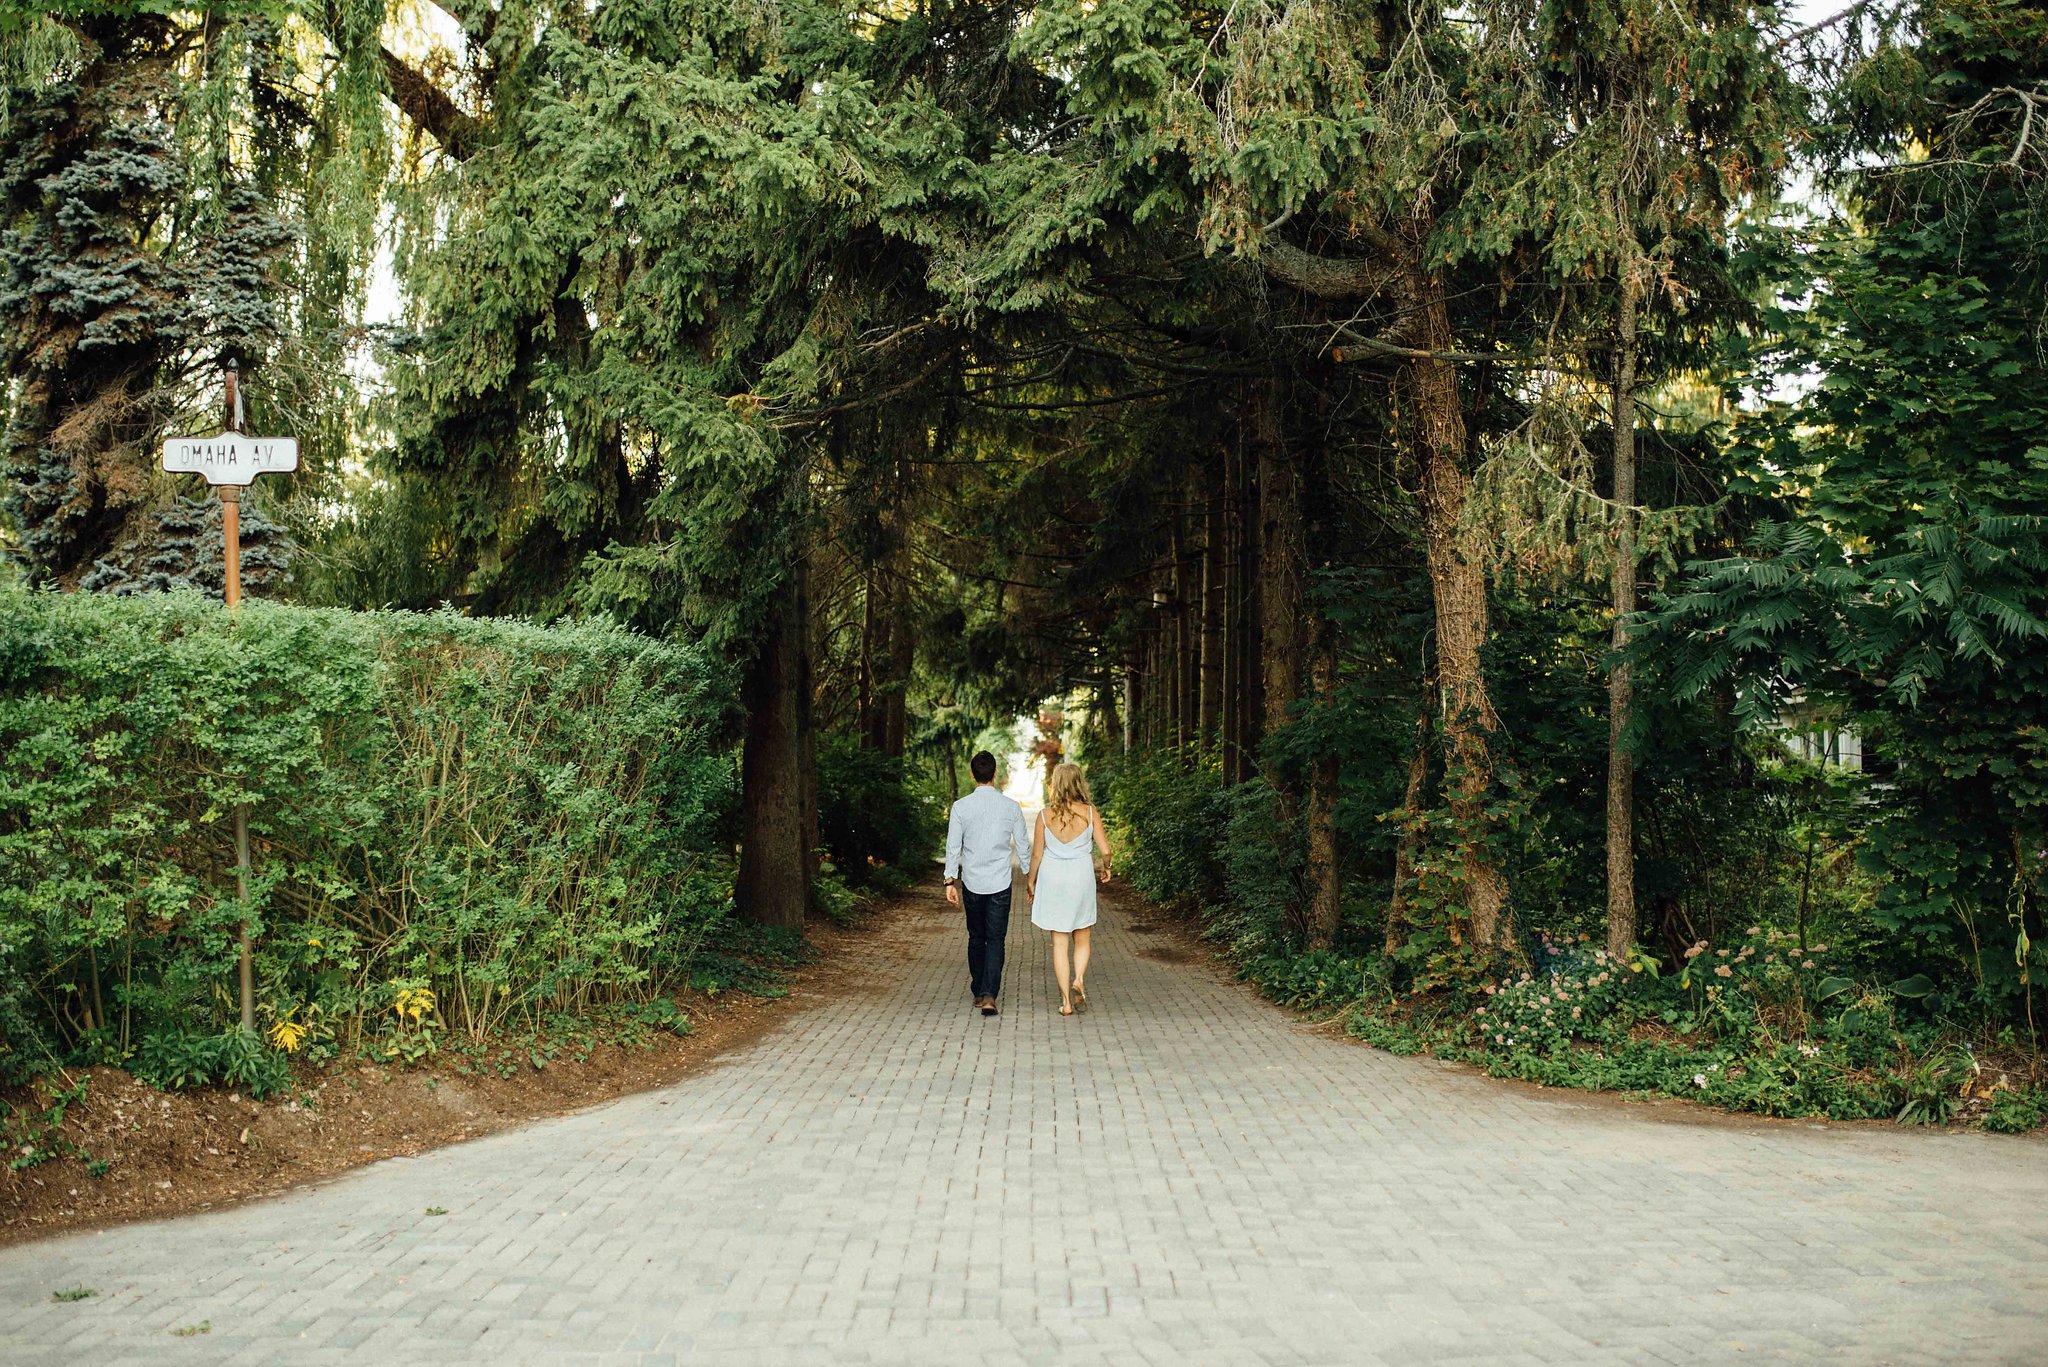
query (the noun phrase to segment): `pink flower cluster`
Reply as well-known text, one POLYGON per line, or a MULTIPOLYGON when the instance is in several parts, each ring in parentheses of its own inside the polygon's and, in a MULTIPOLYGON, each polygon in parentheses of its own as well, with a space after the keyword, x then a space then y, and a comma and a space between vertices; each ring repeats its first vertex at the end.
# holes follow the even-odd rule
POLYGON ((1625 979, 1620 963, 1604 950, 1585 950, 1586 936, 1562 942, 1539 936, 1546 954, 1564 960, 1539 975, 1525 972, 1484 987, 1490 1002, 1475 1013, 1495 1045, 1511 1046, 1520 1043, 1560 1042, 1575 1033, 1577 1028, 1603 1016, 1615 1003, 1625 979))
MULTIPOLYGON (((1790 933, 1753 926, 1747 930, 1748 942, 1733 950, 1724 948, 1712 951, 1717 961, 1712 970, 1716 978, 1729 979, 1744 965, 1772 968, 1782 965, 1804 971, 1812 970, 1828 947, 1823 944, 1805 950, 1790 942, 1797 938, 1790 933)), ((1702 938, 1684 950, 1684 959, 1690 964, 1708 951, 1710 943, 1702 938)))

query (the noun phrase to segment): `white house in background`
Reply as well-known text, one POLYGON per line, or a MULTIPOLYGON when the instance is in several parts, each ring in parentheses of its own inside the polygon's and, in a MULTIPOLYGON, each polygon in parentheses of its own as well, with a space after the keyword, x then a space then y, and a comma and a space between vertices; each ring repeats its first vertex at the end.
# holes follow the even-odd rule
MULTIPOLYGON (((1813 730, 1798 732, 1787 729, 1783 738, 1787 748, 1800 757, 1808 761, 1860 771, 1863 767, 1861 734, 1853 730, 1813 730)), ((1785 719, 1780 718, 1780 726, 1785 727, 1785 719)))
POLYGON ((1809 706, 1803 698, 1795 697, 1788 701, 1777 717, 1775 725, 1786 748, 1795 755, 1810 762, 1857 771, 1864 769, 1862 736, 1859 731, 1842 726, 1819 710, 1809 706))

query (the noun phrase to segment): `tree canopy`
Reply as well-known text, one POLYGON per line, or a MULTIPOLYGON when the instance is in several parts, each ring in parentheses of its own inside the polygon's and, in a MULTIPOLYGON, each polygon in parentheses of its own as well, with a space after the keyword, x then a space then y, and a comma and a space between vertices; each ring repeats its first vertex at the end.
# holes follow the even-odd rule
POLYGON ((1591 926, 1614 955, 1664 959, 1770 898, 1816 904, 1815 861, 1878 955, 1999 1012, 2022 1000, 2039 953, 2048 761, 2041 706, 2048 409, 2042 408, 2048 28, 2022 0, 1882 0, 1807 26, 1751 0, 1386 5, 1365 0, 780 0, 269 2, 193 9, 78 4, 7 12, 0 176, 7 548, 30 582, 69 588, 160 588, 206 533, 154 465, 155 442, 208 423, 219 362, 241 360, 263 425, 303 437, 308 470, 257 505, 279 594, 327 605, 603 618, 698 644, 736 667, 720 731, 745 751, 741 903, 762 920, 799 924, 811 898, 819 737, 919 765, 946 787, 980 734, 1053 701, 1070 708, 1081 753, 1134 786, 1153 755, 1215 787, 1243 866, 1196 854, 1204 892, 1319 950, 1368 934, 1414 983, 1470 979, 1553 930, 1591 926), (1778 731, 1855 734, 1880 785, 1824 822, 1778 731))

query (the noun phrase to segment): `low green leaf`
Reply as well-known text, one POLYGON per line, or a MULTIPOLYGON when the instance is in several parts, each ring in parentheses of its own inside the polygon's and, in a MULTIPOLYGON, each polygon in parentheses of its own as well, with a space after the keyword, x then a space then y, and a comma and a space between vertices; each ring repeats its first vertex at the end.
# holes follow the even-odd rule
POLYGON ((1844 977, 1831 975, 1822 979, 1815 993, 1816 1000, 1828 1000, 1856 986, 1854 980, 1844 977))

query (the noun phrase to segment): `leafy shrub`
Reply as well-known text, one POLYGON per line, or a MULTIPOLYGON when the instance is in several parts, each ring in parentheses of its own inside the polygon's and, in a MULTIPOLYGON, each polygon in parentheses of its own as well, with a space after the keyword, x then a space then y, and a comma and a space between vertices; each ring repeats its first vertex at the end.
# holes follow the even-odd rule
POLYGON ((1117 838, 1116 872, 1145 897, 1168 903, 1193 899, 1214 901, 1222 889, 1218 850, 1226 819, 1219 770, 1209 762, 1184 763, 1178 754, 1145 752, 1122 756, 1112 768, 1105 807, 1117 838))
POLYGON ((1272 1000, 1294 1008, 1314 1012, 1324 1012, 1356 1002, 1360 997, 1385 981, 1385 970, 1382 961, 1352 957, 1329 950, 1295 954, 1273 952, 1243 963, 1242 973, 1272 1000))
MULTIPOLYGON (((1702 939, 1685 950, 1680 971, 1672 981, 1679 999, 1665 1009, 1665 1020, 1688 1032, 1704 1027, 1730 1038, 1775 1037, 1781 1033, 1807 1034, 1815 1005, 1856 985, 1851 980, 1822 971, 1830 952, 1825 944, 1801 947, 1793 933, 1752 925, 1739 942, 1717 949, 1702 939)), ((1847 1045, 1854 1028, 1838 1040, 1847 1045)))
MULTIPOLYGON (((1894 1004, 1923 985, 1908 981, 1886 987, 1835 977, 1820 970, 1821 950, 1800 951, 1784 937, 1759 929, 1725 952, 1696 944, 1679 973, 1660 976, 1646 959, 1623 967, 1583 940, 1538 938, 1531 970, 1493 983, 1475 1007, 1456 992, 1397 995, 1390 990, 1385 960, 1277 952, 1240 963, 1247 976, 1276 1001, 1315 1011, 1354 997, 1344 1025, 1351 1036, 1399 1054, 1426 1053, 1475 1065, 1494 1075, 1558 1086, 1667 1095, 1765 1115, 1943 1124, 1958 1116, 1978 1066, 1964 1041, 1928 1023, 1899 1023, 1894 1004)), ((2048 1120, 2048 1095, 2005 1089, 1994 1093, 1985 1128, 2016 1133, 2048 1120)))
POLYGON ((917 792, 907 777, 903 760, 863 747, 852 736, 834 735, 822 739, 817 755, 820 836, 838 877, 850 888, 892 890, 909 884, 939 851, 943 833, 943 817, 935 798, 917 792))
POLYGON ((237 1028, 217 1034, 170 1031, 145 1037, 129 1067, 136 1077, 166 1090, 181 1090, 218 1084, 234 1086, 261 1100, 289 1086, 291 1073, 284 1056, 266 1046, 260 1038, 237 1028))
POLYGON ((679 1037, 688 1035, 692 1027, 687 1015, 670 996, 653 996, 634 1011, 638 1023, 668 1032, 679 1037))
POLYGON ((260 1006, 269 1021, 320 1018, 350 1045, 388 1039, 414 1048, 433 1030, 483 1031, 558 1008, 646 996, 689 973, 705 937, 731 907, 731 846, 719 838, 734 798, 733 764, 714 740, 724 707, 723 679, 692 651, 593 623, 552 627, 441 614, 355 613, 250 602, 234 618, 198 595, 97 596, 11 593, 0 596, 0 1083, 57 1060, 140 1058, 139 1067, 168 1079, 252 1066, 205 1056, 232 1019, 235 935, 245 918, 254 931, 260 1006), (248 802, 255 868, 246 905, 236 898, 231 813, 248 802), (396 981, 424 990, 415 1016, 395 1008, 396 981))
POLYGON ((2025 1133, 2048 1122, 2048 1089, 2027 1088, 2023 1089, 2002 1089, 1993 1095, 1983 1121, 1984 1127, 1995 1132, 2012 1134, 2025 1133))
POLYGON ((1304 829, 1299 821, 1284 830, 1276 815, 1272 789, 1263 779, 1254 779, 1220 791, 1206 803, 1215 823, 1216 860, 1223 897, 1219 908, 1204 909, 1210 933, 1230 943, 1238 955, 1299 951, 1289 931, 1289 907, 1300 904, 1303 894, 1302 873, 1305 860, 1304 829))
POLYGON ((1543 940, 1544 951, 1533 970, 1484 989, 1489 1001, 1473 1012, 1482 1040, 1497 1047, 1538 1052, 1554 1052, 1573 1038, 1609 1039, 1617 1026, 1627 1023, 1621 1009, 1629 1002, 1639 966, 1614 962, 1605 950, 1590 948, 1581 937, 1562 945, 1543 940))
POLYGON ((1946 1043, 1906 1071, 1902 1080, 1903 1103, 1895 1118, 1902 1123, 1925 1124, 1946 1124, 1961 1106, 1960 1089, 1975 1071, 1974 1060, 1967 1049, 1956 1043, 1946 1043))

